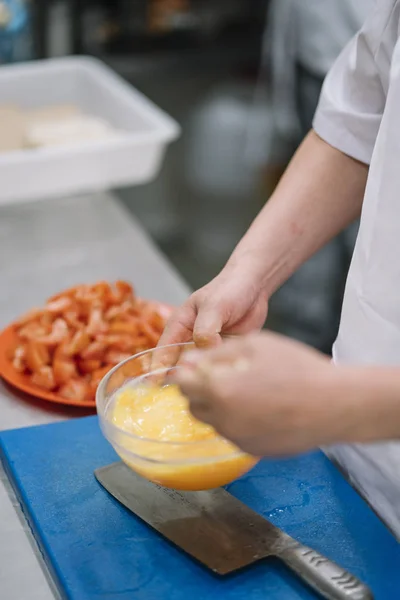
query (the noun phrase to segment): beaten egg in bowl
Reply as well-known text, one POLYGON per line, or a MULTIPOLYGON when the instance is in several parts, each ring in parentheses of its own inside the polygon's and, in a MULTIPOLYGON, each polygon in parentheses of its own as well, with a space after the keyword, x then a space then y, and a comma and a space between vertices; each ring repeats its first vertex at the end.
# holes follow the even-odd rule
MULTIPOLYGON (((126 379, 120 374, 116 381, 121 385, 115 390, 113 385, 108 385, 111 393, 107 395, 107 381, 103 381, 98 390, 98 411, 103 432, 120 457, 129 467, 140 475, 157 484, 178 490, 195 491, 209 489, 226 485, 247 472, 257 463, 257 459, 242 452, 230 442, 220 437, 212 427, 199 421, 190 413, 188 401, 177 385, 164 382, 164 378, 158 377, 155 384, 150 370, 149 377, 143 376, 132 378, 128 376, 134 366, 128 362, 138 360, 148 353, 143 353, 117 366, 105 379, 110 378, 125 366, 126 379)), ((171 368, 167 368, 165 374, 171 375, 171 368)), ((138 373, 137 364, 133 371, 138 373)))

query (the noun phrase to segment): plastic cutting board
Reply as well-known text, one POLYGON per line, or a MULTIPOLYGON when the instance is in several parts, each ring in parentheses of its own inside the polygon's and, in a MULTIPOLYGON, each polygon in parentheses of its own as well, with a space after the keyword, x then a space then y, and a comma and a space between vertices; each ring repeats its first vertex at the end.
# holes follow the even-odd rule
MULTIPOLYGON (((94 469, 116 460, 116 455, 100 433, 96 416, 57 424, 5 432, 0 435, 0 446, 4 463, 41 550, 63 596, 70 600, 207 600, 316 600, 317 596, 310 591, 275 560, 265 561, 227 578, 218 578, 166 541, 111 498, 96 481, 93 474, 94 469)), ((229 486, 230 492, 295 537, 339 562, 370 585, 377 600, 400 600, 400 546, 381 522, 322 453, 318 452, 295 459, 283 461, 264 461, 253 472, 229 486)))

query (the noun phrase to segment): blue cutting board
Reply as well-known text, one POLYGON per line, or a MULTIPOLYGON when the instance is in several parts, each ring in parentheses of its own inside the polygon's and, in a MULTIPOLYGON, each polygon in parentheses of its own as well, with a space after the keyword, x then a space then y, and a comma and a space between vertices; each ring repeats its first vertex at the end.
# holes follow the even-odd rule
MULTIPOLYGON (((5 432, 0 435, 2 458, 45 559, 63 596, 71 600, 207 600, 316 600, 317 596, 306 588, 276 560, 265 561, 227 578, 215 576, 174 547, 108 495, 94 478, 93 470, 116 460, 116 455, 100 433, 96 416, 57 424, 5 432)), ((377 600, 400 600, 400 546, 376 516, 323 455, 318 452, 297 459, 282 461, 264 461, 250 474, 228 487, 230 492, 292 535, 342 564, 371 586, 377 600)))

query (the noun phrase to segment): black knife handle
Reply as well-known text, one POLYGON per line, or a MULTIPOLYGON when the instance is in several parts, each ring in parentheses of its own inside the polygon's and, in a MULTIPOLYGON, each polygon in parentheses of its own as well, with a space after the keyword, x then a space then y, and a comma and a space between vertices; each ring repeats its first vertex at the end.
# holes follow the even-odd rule
POLYGON ((289 546, 279 554, 279 558, 295 573, 326 600, 373 600, 373 595, 370 589, 354 576, 344 569, 309 547, 297 543, 289 546))

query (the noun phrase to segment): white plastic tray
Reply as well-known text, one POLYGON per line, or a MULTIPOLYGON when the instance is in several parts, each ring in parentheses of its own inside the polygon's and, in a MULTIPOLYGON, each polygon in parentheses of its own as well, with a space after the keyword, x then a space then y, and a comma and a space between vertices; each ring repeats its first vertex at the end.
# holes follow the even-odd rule
POLYGON ((53 59, 0 68, 0 104, 14 104, 26 109, 57 104, 75 104, 85 112, 105 119, 115 127, 125 132, 120 138, 99 142, 91 142, 55 148, 16 151, 0 154, 0 204, 97 191, 128 185, 144 183, 154 178, 160 169, 167 145, 179 136, 180 129, 177 123, 97 59, 83 57, 53 59))

